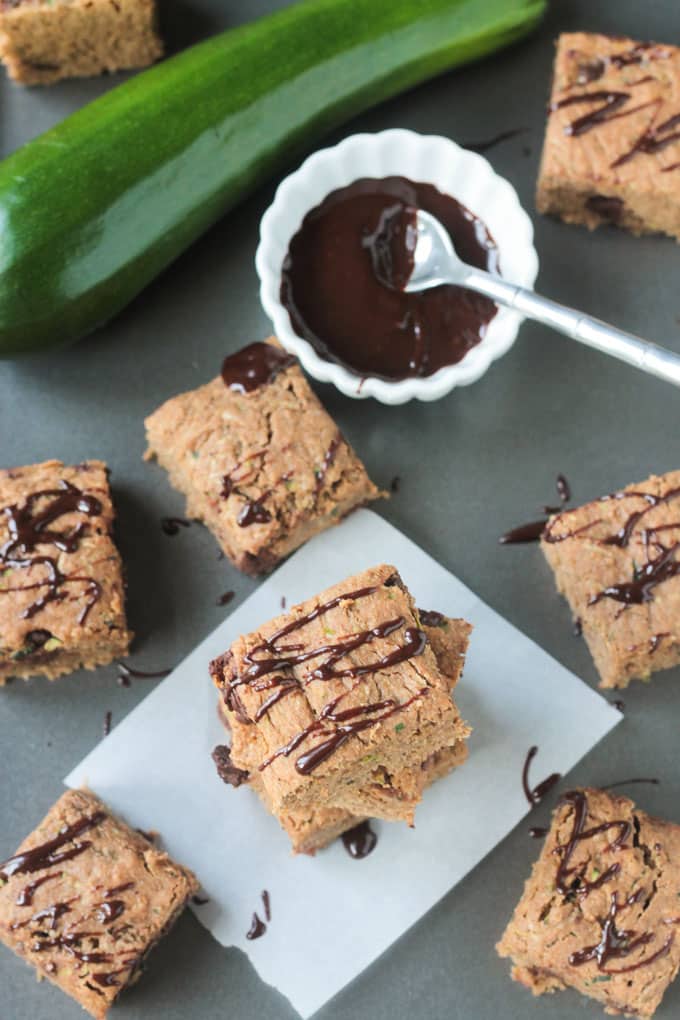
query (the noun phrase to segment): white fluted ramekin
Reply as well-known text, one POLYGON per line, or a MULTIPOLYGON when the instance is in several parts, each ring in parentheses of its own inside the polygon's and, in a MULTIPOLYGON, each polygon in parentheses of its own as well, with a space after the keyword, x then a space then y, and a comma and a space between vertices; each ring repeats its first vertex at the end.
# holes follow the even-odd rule
POLYGON ((494 172, 487 160, 443 137, 421 135, 408 130, 396 129, 373 134, 354 134, 333 147, 317 151, 281 183, 261 223, 256 260, 262 306, 272 322, 274 332, 287 350, 296 355, 309 374, 318 380, 332 383, 345 395, 356 398, 374 397, 385 404, 400 404, 414 398, 426 401, 439 399, 455 387, 475 382, 495 359, 507 352, 514 342, 523 317, 502 307, 492 320, 482 341, 470 350, 459 363, 444 367, 429 377, 412 377, 394 382, 370 376, 363 378, 339 364, 323 359, 308 342, 294 331, 287 311, 280 301, 281 271, 291 238, 299 229, 305 215, 332 191, 363 177, 379 178, 396 175, 431 184, 460 201, 485 223, 499 247, 501 272, 506 280, 532 288, 538 271, 538 257, 533 245, 533 227, 512 186, 494 172))

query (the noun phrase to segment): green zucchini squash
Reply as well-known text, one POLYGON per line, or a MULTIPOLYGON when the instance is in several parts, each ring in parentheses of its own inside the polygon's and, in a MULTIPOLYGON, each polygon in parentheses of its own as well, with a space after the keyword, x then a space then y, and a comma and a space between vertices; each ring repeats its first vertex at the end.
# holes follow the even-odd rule
POLYGON ((214 37, 142 73, 89 104, 0 163, 0 357, 40 351, 78 339, 108 321, 228 209, 330 129, 364 109, 446 69, 473 60, 515 40, 533 27, 543 12, 547 0, 305 0, 269 16, 214 37))

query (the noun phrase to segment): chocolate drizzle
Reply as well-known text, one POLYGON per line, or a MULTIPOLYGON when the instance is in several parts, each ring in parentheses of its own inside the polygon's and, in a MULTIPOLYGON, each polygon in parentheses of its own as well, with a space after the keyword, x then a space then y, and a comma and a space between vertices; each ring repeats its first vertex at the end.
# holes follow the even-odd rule
POLYGON ((36 890, 49 881, 62 877, 62 872, 55 872, 46 875, 27 884, 20 892, 16 900, 17 906, 32 906, 33 900, 36 890))
MULTIPOLYGON (((551 104, 551 111, 578 104, 592 107, 589 111, 579 116, 565 127, 565 134, 577 137, 619 118, 624 118, 648 109, 651 113, 650 122, 629 148, 618 156, 611 164, 611 169, 617 169, 641 154, 656 154, 680 140, 680 113, 675 112, 657 124, 657 120, 665 103, 661 96, 629 106, 633 87, 656 81, 654 74, 643 74, 636 81, 622 81, 626 90, 605 88, 569 94, 551 104)), ((668 49, 649 43, 640 43, 618 53, 578 63, 576 85, 587 85, 600 80, 610 66, 619 70, 635 65, 650 63, 655 60, 667 58, 671 53, 668 49)), ((620 218, 623 208, 619 199, 602 196, 594 196, 585 203, 600 215, 615 222, 620 218), (601 199, 603 204, 598 208, 594 202, 601 199)), ((571 56, 579 56, 574 50, 571 56)))
POLYGON ((616 922, 618 915, 626 909, 638 904, 644 895, 644 890, 638 889, 619 904, 617 891, 611 894, 610 907, 606 916, 601 922, 601 937, 598 943, 571 954, 568 962, 573 966, 580 966, 591 961, 596 961, 598 970, 605 974, 620 974, 632 972, 650 964, 668 953, 674 938, 674 933, 670 934, 659 949, 648 956, 629 965, 617 968, 612 968, 605 966, 610 960, 624 958, 628 956, 636 950, 654 941, 655 934, 649 931, 639 934, 634 930, 618 929, 616 922))
POLYGON ((530 787, 529 782, 529 771, 531 762, 538 752, 538 746, 531 746, 526 757, 522 772, 522 786, 526 799, 531 806, 537 805, 548 792, 558 783, 561 778, 561 773, 553 773, 534 787, 530 787))
POLYGON ((228 388, 243 394, 252 392, 260 387, 271 383, 280 372, 295 364, 295 358, 273 344, 262 342, 255 342, 237 352, 226 357, 222 366, 222 378, 228 388))
POLYGON ((377 835, 370 825, 369 821, 365 820, 346 832, 342 834, 342 841, 346 850, 353 859, 362 859, 366 857, 375 849, 378 839, 377 835))
MULTIPOLYGON (((313 734, 324 738, 298 756, 294 766, 301 775, 308 775, 353 736, 382 722, 428 694, 429 688, 423 687, 407 701, 400 703, 392 699, 341 709, 343 700, 359 687, 363 678, 422 654, 427 642, 425 633, 417 627, 406 627, 402 616, 391 619, 366 630, 345 636, 335 642, 307 649, 303 644, 280 643, 287 637, 342 603, 362 599, 377 591, 379 586, 372 586, 339 595, 302 616, 294 618, 244 655, 242 673, 231 677, 222 676, 226 687, 224 702, 242 723, 258 722, 284 697, 300 692, 310 683, 344 679, 357 681, 327 703, 312 722, 266 758, 258 768, 263 770, 279 757, 289 757, 313 734), (403 641, 394 649, 370 662, 341 668, 337 664, 349 653, 403 629, 403 641), (248 717, 238 692, 243 685, 257 691, 273 690, 259 707, 253 721, 248 717), (278 671, 314 660, 319 660, 301 681, 291 676, 279 675, 278 671)), ((215 668, 221 670, 218 662, 215 668)))
POLYGON ((571 488, 564 474, 558 474, 556 478, 556 490, 561 503, 561 507, 543 506, 543 512, 546 518, 521 525, 503 534, 499 539, 499 544, 522 544, 537 541, 543 536, 547 526, 549 516, 562 511, 571 498, 571 488))
MULTIPOLYGON (((680 573, 680 560, 676 556, 680 544, 680 540, 665 546, 660 537, 663 533, 676 531, 680 536, 680 521, 654 526, 645 527, 640 525, 654 508, 680 498, 680 487, 675 487, 658 494, 637 490, 620 491, 602 497, 600 502, 635 500, 642 500, 644 504, 641 508, 631 511, 621 526, 613 533, 593 540, 604 546, 610 545, 621 549, 627 548, 639 528, 641 541, 646 551, 647 561, 641 566, 634 566, 633 578, 610 585, 589 598, 589 605, 594 605, 606 598, 622 603, 624 609, 631 605, 640 605, 654 600, 656 587, 680 573)), ((599 517, 577 528, 563 531, 556 531, 559 525, 564 523, 566 515, 560 514, 547 524, 543 538, 548 543, 561 542, 587 532, 602 521, 599 517)), ((650 653, 654 652, 663 638, 667 636, 665 632, 651 637, 650 653)))
POLYGON ((129 678, 147 679, 166 678, 173 670, 168 669, 150 672, 137 669, 130 666, 122 662, 117 662, 117 666, 119 673, 119 677, 129 681, 129 678))
POLYGON ((97 498, 83 492, 73 484, 62 479, 57 489, 35 491, 26 497, 22 505, 15 504, 3 508, 10 536, 0 549, 0 570, 26 570, 40 566, 45 567, 45 579, 27 584, 0 589, 0 595, 10 592, 46 589, 20 614, 23 619, 32 618, 51 602, 67 599, 66 587, 74 583, 85 584, 82 595, 87 597, 78 617, 78 624, 83 624, 92 608, 101 596, 101 588, 93 577, 82 575, 67 575, 61 571, 57 558, 43 554, 33 556, 39 546, 53 546, 61 552, 71 553, 76 551, 86 531, 86 523, 81 521, 69 530, 59 530, 51 527, 59 518, 71 513, 79 513, 92 517, 102 515, 102 504, 97 498))
POLYGON ((590 880, 586 878, 587 862, 578 868, 570 867, 571 860, 580 842, 589 840, 598 834, 614 830, 618 833, 609 844, 608 849, 614 851, 622 848, 633 832, 632 825, 626 820, 614 820, 586 829, 588 813, 588 802, 585 792, 576 790, 565 793, 562 803, 571 805, 573 812, 572 830, 566 843, 557 845, 554 852, 560 857, 556 878, 556 886, 559 892, 566 897, 575 895, 579 898, 585 898, 592 890, 600 887, 608 882, 620 872, 622 866, 616 861, 594 879, 590 880))
POLYGON ((0 864, 0 877, 8 879, 15 874, 39 871, 77 856, 92 846, 90 841, 79 842, 78 838, 86 832, 100 825, 106 818, 105 812, 99 811, 89 816, 85 816, 71 825, 63 827, 53 839, 34 847, 22 851, 0 864), (70 849, 62 850, 68 843, 74 843, 70 849))

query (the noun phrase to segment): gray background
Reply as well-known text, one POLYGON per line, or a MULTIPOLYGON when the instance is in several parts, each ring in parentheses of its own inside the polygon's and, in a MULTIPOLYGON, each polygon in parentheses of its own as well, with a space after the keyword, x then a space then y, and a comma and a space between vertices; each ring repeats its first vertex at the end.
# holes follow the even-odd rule
MULTIPOLYGON (((479 382, 436 403, 389 407, 346 399, 329 387, 317 387, 326 405, 382 485, 401 475, 401 491, 377 510, 451 570, 490 604, 593 686, 596 672, 535 547, 498 548, 496 537, 510 526, 532 518, 539 504, 552 499, 555 474, 564 471, 579 502, 656 472, 680 468, 678 397, 671 387, 534 326, 525 324, 514 349, 479 382)), ((0 465, 19 465, 54 456, 73 463, 90 456, 105 458, 112 468, 121 546, 129 574, 129 618, 136 633, 133 663, 151 670, 173 665, 215 627, 225 614, 215 601, 226 588, 237 591, 237 605, 256 585, 219 559, 211 535, 197 526, 168 539, 160 530, 160 518, 184 509, 158 467, 143 465, 143 417, 167 397, 214 376, 225 353, 267 333, 253 262, 259 219, 272 197, 274 182, 220 223, 109 327, 72 349, 35 360, 0 364, 0 465)), ((636 239, 609 228, 593 234, 534 216, 532 199, 539 157, 554 38, 561 29, 595 29, 680 43, 677 0, 555 0, 543 26, 531 39, 478 65, 446 75, 363 116, 333 137, 400 126, 474 143, 510 127, 528 130, 488 153, 495 168, 510 179, 534 219, 541 269, 538 283, 543 292, 680 350, 680 249, 666 238, 636 239)), ((320 1020, 394 1020, 412 1015, 461 1019, 601 1017, 601 1009, 569 992, 534 1003, 492 951, 538 850, 524 822, 454 891, 318 1015, 320 1020)), ((12 684, 0 698, 0 857, 12 852, 61 792, 61 779, 100 739, 106 709, 118 724, 155 681, 135 681, 130 689, 117 688, 113 667, 49 683, 12 684)), ((147 974, 114 1011, 120 1020, 240 1017, 291 1019, 295 1015, 280 995, 263 985, 239 952, 222 950, 188 912, 151 960, 147 974)), ((663 785, 633 788, 644 808, 680 821, 677 755, 680 671, 626 691, 624 722, 568 777, 570 782, 607 783, 633 775, 658 776, 663 785)), ((0 80, 0 146, 3 156, 113 84, 114 79, 62 84, 47 90, 23 90, 0 80)), ((0 1020, 76 1020, 80 1008, 46 984, 37 985, 30 970, 4 950, 0 954, 0 1020)), ((263 0, 163 0, 169 38, 175 47, 282 5, 263 0)), ((659 1018, 678 1017, 680 982, 668 994, 659 1018)), ((554 796, 531 819, 544 824, 554 796)), ((316 951, 333 953, 332 944, 309 951, 310 968, 316 951)))

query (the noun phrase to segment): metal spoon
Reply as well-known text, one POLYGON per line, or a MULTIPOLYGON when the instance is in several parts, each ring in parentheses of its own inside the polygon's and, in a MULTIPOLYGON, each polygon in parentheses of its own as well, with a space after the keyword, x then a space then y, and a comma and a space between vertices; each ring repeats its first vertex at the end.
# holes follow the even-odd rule
POLYGON ((496 275, 464 263, 457 255, 447 231, 437 219, 425 211, 418 210, 416 219, 417 237, 413 255, 413 269, 403 289, 407 292, 421 291, 445 284, 462 286, 489 297, 497 304, 509 307, 527 317, 543 323, 580 342, 630 364, 648 373, 680 386, 680 355, 616 328, 606 323, 513 284, 496 275))

